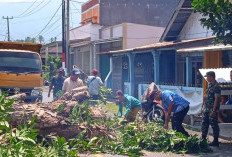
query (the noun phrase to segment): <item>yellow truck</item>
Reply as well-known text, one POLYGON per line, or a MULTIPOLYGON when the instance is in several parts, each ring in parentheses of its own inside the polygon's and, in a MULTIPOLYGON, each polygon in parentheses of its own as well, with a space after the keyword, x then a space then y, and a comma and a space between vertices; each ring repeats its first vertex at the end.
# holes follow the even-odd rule
POLYGON ((42 46, 41 44, 26 43, 14 42, 6 42, 0 41, 0 88, 1 92, 5 92, 9 91, 9 95, 12 95, 16 93, 26 93, 27 95, 26 102, 33 102, 37 100, 42 101, 42 88, 43 84, 42 71, 42 64, 40 54, 40 50, 42 46))

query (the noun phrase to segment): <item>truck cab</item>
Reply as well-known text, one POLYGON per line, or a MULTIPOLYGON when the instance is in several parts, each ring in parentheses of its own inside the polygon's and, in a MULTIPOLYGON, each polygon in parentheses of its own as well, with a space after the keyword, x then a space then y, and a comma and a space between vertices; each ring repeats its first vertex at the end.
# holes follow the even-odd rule
POLYGON ((38 44, 25 43, 7 42, 0 42, 0 88, 2 92, 9 92, 9 95, 13 95, 17 93, 26 93, 27 97, 25 102, 34 102, 38 100, 42 101, 42 88, 43 84, 42 71, 42 64, 40 54, 39 56, 40 49, 42 45, 38 44))

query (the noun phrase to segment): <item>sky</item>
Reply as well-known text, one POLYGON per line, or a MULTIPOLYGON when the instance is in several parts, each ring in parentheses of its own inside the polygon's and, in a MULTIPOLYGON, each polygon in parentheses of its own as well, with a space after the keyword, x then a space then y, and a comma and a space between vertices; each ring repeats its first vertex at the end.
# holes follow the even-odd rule
MULTIPOLYGON (((61 40, 62 24, 61 18, 62 16, 61 0, 0 0, 0 41, 7 41, 7 20, 2 17, 12 17, 14 18, 9 20, 10 26, 10 36, 11 40, 24 39, 27 37, 38 37, 36 36, 41 35, 45 38, 45 42, 50 42, 50 39, 55 37, 59 40, 61 40), (57 10, 57 13, 46 28, 45 27, 48 23, 57 10)), ((73 28, 79 26, 81 21, 81 6, 82 2, 85 2, 89 0, 70 0, 70 28, 73 28)))

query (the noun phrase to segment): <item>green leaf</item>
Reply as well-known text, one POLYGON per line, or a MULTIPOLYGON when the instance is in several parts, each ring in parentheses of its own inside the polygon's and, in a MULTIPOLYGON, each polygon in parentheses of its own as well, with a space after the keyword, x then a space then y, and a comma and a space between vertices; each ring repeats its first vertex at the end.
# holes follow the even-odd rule
POLYGON ((89 141, 88 146, 90 146, 99 138, 96 137, 94 137, 89 141))
POLYGON ((36 143, 33 139, 26 137, 17 137, 19 140, 31 142, 31 143, 36 144, 36 143))

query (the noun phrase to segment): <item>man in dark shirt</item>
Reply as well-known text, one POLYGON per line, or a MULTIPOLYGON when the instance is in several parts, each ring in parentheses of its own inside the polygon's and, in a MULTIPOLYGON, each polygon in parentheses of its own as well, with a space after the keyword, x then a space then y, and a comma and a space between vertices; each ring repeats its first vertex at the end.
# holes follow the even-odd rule
POLYGON ((53 94, 53 98, 54 100, 58 99, 57 92, 60 90, 62 90, 62 88, 65 78, 63 77, 64 73, 64 72, 63 68, 60 68, 57 72, 57 76, 53 77, 51 83, 49 87, 48 97, 50 97, 50 93, 54 85, 53 94))

